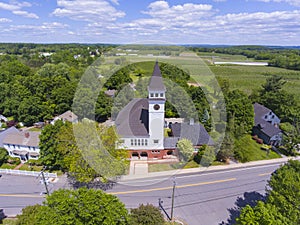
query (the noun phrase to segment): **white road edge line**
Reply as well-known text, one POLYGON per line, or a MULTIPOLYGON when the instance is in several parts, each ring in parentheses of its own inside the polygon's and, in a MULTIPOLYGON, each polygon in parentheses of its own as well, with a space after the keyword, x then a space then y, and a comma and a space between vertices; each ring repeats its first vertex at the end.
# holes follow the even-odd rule
POLYGON ((134 186, 133 183, 142 183, 156 181, 161 181, 171 179, 173 179, 173 177, 176 177, 176 181, 178 179, 183 179, 187 178, 192 177, 206 176, 214 174, 219 174, 230 173, 236 171, 242 171, 254 169, 263 168, 274 167, 279 165, 283 163, 277 163, 275 164, 258 166, 254 166, 246 168, 241 168, 223 171, 217 171, 203 174, 200 172, 207 172, 207 170, 201 171, 199 171, 200 174, 187 175, 183 175, 178 177, 175 175, 180 175, 182 174, 177 174, 175 173, 168 178, 166 179, 163 178, 168 176, 167 175, 163 176, 162 177, 162 178, 151 179, 143 178, 139 178, 142 180, 137 180, 121 181, 116 183, 123 184, 131 184, 131 186, 134 186))

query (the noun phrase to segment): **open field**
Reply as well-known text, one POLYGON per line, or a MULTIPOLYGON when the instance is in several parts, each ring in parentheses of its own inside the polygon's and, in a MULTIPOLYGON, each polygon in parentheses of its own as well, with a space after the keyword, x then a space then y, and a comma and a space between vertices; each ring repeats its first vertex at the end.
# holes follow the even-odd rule
MULTIPOLYGON (((138 78, 138 72, 142 72, 143 76, 150 76, 152 72, 155 60, 176 65, 183 70, 188 72, 191 76, 190 82, 195 82, 195 80, 202 85, 207 86, 206 88, 210 89, 211 88, 207 85, 214 76, 226 78, 230 81, 230 89, 239 89, 249 94, 251 94, 253 90, 259 89, 269 75, 281 75, 287 82, 284 86, 284 90, 295 95, 300 95, 300 71, 289 70, 275 67, 242 65, 214 65, 206 62, 212 59, 212 53, 200 53, 200 58, 195 56, 173 56, 165 57, 155 56, 151 57, 143 55, 124 57, 132 63, 137 62, 136 67, 137 69, 134 73, 130 74, 134 82, 137 82, 138 78)), ((218 54, 213 54, 215 60, 217 57, 217 61, 255 61, 247 59, 245 56, 238 55, 218 54)))
POLYGON ((210 65, 209 67, 213 73, 217 76, 229 79, 231 89, 239 89, 244 91, 249 94, 254 90, 256 90, 261 87, 261 86, 265 81, 268 76, 274 75, 278 75, 282 76, 287 81, 283 89, 290 93, 297 95, 300 95, 300 71, 296 71, 279 68, 274 67, 262 66, 248 66, 220 65, 210 65))

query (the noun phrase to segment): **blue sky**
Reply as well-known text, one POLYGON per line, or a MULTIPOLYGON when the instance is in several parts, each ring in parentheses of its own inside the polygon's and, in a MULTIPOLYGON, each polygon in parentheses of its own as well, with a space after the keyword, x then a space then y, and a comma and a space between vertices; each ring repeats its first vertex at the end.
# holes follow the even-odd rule
POLYGON ((47 43, 67 43, 71 42, 90 43, 119 43, 123 44, 136 43, 159 43, 182 44, 232 44, 236 45, 245 44, 274 45, 300 45, 300 0, 178 0, 166 1, 144 0, 37 0, 27 1, 5 0, 0 2, 0 42, 24 42, 47 43))

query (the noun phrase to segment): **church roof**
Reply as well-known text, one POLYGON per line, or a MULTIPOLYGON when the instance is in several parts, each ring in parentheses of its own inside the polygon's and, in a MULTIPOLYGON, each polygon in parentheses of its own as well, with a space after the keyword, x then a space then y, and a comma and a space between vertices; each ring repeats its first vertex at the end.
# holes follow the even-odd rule
POLYGON ((154 67, 153 74, 152 74, 148 88, 148 91, 166 91, 166 89, 163 83, 162 75, 159 67, 158 62, 156 62, 154 67))
POLYGON ((148 122, 149 118, 148 113, 148 100, 146 99, 134 99, 128 103, 119 113, 116 120, 115 124, 116 124, 118 134, 122 137, 149 137, 148 126, 148 122))
POLYGON ((214 145, 214 143, 212 139, 209 135, 205 129, 202 124, 198 123, 193 124, 185 123, 174 123, 176 124, 171 124, 171 128, 173 136, 176 137, 180 137, 180 139, 184 138, 188 139, 192 142, 194 146, 198 146, 206 144, 209 145, 214 145))

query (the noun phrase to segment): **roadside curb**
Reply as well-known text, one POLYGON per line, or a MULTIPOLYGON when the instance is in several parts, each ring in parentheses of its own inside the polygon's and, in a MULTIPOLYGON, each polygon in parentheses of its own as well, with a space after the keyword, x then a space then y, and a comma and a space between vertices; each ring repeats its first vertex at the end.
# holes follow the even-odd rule
POLYGON ((287 158, 282 158, 266 160, 254 161, 245 163, 241 163, 226 165, 213 166, 207 167, 203 167, 186 169, 174 170, 158 172, 153 172, 145 174, 132 175, 128 175, 121 177, 120 181, 126 181, 139 179, 148 178, 152 178, 166 176, 173 176, 192 173, 206 172, 210 172, 217 171, 234 169, 241 168, 257 166, 272 164, 284 163, 288 161, 293 159, 296 160, 300 160, 300 157, 285 157, 287 158))

